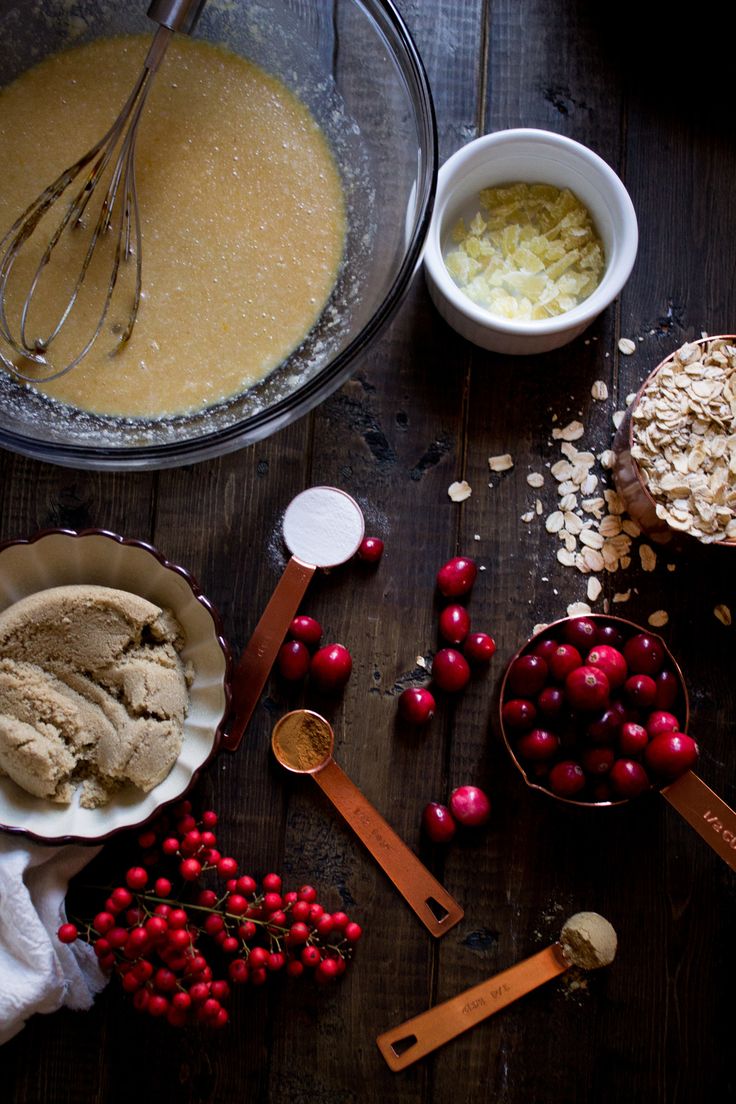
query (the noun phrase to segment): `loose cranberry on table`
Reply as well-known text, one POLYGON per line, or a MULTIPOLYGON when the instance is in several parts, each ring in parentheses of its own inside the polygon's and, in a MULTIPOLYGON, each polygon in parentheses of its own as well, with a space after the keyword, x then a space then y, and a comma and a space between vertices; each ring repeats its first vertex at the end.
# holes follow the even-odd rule
POLYGON ((289 681, 298 681, 306 677, 310 666, 310 655, 306 645, 299 640, 291 640, 282 645, 279 651, 277 659, 279 672, 283 678, 289 681))
POLYGON ((470 617, 464 606, 457 604, 452 604, 445 607, 441 612, 439 618, 439 631, 444 640, 453 645, 460 645, 469 633, 471 621, 470 617))
POLYGON ((435 802, 431 802, 425 808, 422 815, 422 825, 429 839, 436 843, 445 843, 450 841, 456 833, 456 823, 447 807, 435 802))
POLYGON ((290 623, 288 635, 293 639, 301 642, 310 648, 314 648, 319 644, 322 634, 322 628, 318 621, 311 617, 306 615, 298 615, 290 623))
POLYGON ((463 645, 463 653, 469 661, 478 664, 489 663, 496 650, 496 645, 494 640, 490 635, 483 632, 478 632, 469 635, 463 645))
POLYGON ((347 648, 340 644, 330 644, 319 649, 313 656, 311 661, 310 674, 320 689, 328 691, 337 691, 343 688, 349 679, 352 669, 352 658, 347 648))
POLYGON ((439 569, 436 580, 438 588, 445 597, 457 597, 467 593, 471 590, 477 574, 477 567, 473 560, 465 557, 454 557, 439 569))
POLYGON ((450 811, 457 822, 466 827, 474 827, 482 825, 489 819, 491 811, 490 801, 484 791, 474 785, 465 785, 457 788, 450 794, 450 811))
POLYGON ((373 564, 378 563, 382 556, 384 551, 384 542, 380 538, 374 537, 364 537, 360 544, 357 552, 358 558, 367 563, 373 564))
POLYGON ((470 679, 471 672, 467 661, 461 653, 452 648, 445 648, 437 652, 432 663, 432 678, 440 689, 450 693, 457 693, 466 686, 470 679))
POLYGON ((426 688, 408 688, 400 694, 398 707, 401 717, 410 724, 417 726, 427 724, 434 716, 436 705, 433 695, 426 688))

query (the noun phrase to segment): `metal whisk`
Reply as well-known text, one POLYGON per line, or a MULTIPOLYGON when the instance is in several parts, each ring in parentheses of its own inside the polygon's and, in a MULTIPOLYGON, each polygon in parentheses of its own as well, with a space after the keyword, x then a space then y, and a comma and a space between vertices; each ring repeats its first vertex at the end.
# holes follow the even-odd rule
POLYGON ((142 238, 135 175, 135 152, 137 129, 151 85, 174 32, 192 32, 206 0, 152 0, 147 16, 160 25, 155 33, 137 83, 112 126, 102 138, 76 162, 59 175, 24 211, 0 242, 0 336, 18 358, 48 370, 48 374, 26 374, 0 349, 0 362, 16 376, 29 382, 47 382, 65 375, 87 355, 104 328, 122 266, 135 264, 133 295, 126 322, 115 327, 118 336, 110 355, 124 346, 132 334, 140 304, 142 285, 142 238), (110 176, 77 277, 68 299, 46 337, 29 338, 29 315, 42 274, 60 242, 84 229, 84 214, 93 196, 110 176), (50 350, 76 306, 92 260, 100 244, 111 231, 115 234, 111 270, 102 309, 89 337, 78 352, 60 368, 49 359, 50 350), (15 326, 9 323, 11 274, 21 252, 33 236, 43 218, 72 186, 78 186, 43 250, 24 299, 12 300, 21 303, 15 326))

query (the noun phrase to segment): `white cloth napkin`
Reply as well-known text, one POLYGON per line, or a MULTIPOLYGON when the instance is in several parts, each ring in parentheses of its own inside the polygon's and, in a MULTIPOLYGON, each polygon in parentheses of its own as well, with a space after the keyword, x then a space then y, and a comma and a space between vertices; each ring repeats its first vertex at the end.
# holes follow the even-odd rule
POLYGON ((33 1012, 50 1013, 65 1005, 72 1009, 87 1009, 108 980, 100 969, 91 947, 79 941, 69 945, 61 944, 56 935, 59 926, 66 921, 64 902, 69 880, 95 856, 100 849, 72 845, 49 847, 35 844, 20 837, 5 835, 0 837, 0 1045, 19 1032, 33 1012))

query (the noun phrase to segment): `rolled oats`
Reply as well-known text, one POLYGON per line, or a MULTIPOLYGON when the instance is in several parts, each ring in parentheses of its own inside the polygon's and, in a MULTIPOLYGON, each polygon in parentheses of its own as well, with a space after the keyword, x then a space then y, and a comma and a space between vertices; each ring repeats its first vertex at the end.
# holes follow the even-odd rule
POLYGON ((490 470, 494 472, 501 472, 509 470, 513 467, 513 460, 511 454, 501 454, 487 458, 490 470))
POLYGON ((648 622, 652 627, 663 627, 668 623, 669 617, 666 611, 662 610, 658 610, 649 615, 648 622))
POLYGON ((732 619, 731 612, 728 606, 722 603, 715 606, 713 611, 714 615, 720 622, 726 626, 730 626, 732 623, 732 619))
POLYGON ((472 493, 472 489, 466 480, 453 482, 448 489, 448 495, 453 502, 461 502, 469 498, 472 493))

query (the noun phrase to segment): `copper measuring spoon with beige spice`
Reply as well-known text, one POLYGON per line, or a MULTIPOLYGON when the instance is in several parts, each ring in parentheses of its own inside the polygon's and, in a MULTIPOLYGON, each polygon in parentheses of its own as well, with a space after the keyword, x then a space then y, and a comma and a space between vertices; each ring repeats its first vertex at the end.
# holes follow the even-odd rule
POLYGON ((521 997, 574 967, 585 970, 599 969, 613 962, 617 947, 616 932, 608 921, 597 913, 581 912, 569 918, 562 929, 559 941, 523 961, 384 1033, 377 1038, 377 1044, 386 1062, 394 1073, 402 1070, 521 997))
POLYGON ((297 710, 287 714, 279 720, 272 733, 272 748, 277 761, 288 771, 311 775, 384 871, 431 934, 438 938, 450 930, 464 915, 462 908, 424 866, 335 762, 332 756, 334 745, 334 732, 325 718, 311 710, 297 710))

